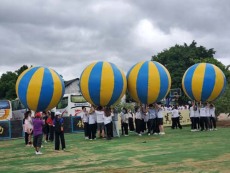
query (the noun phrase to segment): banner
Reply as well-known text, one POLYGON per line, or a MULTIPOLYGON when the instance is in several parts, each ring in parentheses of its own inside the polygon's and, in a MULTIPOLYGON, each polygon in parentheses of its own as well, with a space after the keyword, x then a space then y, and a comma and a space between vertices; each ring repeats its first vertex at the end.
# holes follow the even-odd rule
POLYGON ((0 140, 5 139, 11 138, 11 132, 10 121, 0 121, 0 140))
POLYGON ((84 124, 80 116, 73 116, 75 117, 71 117, 72 127, 72 132, 77 132, 85 130, 84 129, 84 124))
MULTIPOLYGON (((183 109, 185 110, 179 110, 180 114, 180 124, 183 125, 187 125, 191 124, 190 118, 189 115, 189 110, 187 109, 183 109)), ((172 119, 171 121, 172 113, 169 111, 163 111, 163 122, 164 126, 172 126, 172 119)))

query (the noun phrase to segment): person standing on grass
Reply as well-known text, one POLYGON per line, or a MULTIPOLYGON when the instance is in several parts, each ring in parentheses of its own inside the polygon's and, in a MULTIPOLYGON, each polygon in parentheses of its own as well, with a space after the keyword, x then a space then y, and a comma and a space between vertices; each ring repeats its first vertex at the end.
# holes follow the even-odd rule
POLYGON ((55 131, 55 151, 59 151, 60 145, 60 140, 61 142, 62 150, 65 150, 66 146, 65 144, 64 131, 64 121, 62 117, 61 116, 61 112, 56 112, 56 116, 53 122, 55 131))
POLYGON ((156 131, 155 132, 156 124, 156 114, 153 104, 149 104, 149 107, 147 111, 148 111, 148 113, 149 119, 147 124, 148 128, 148 135, 152 134, 150 133, 154 134, 156 131))
POLYGON ((113 129, 113 137, 120 137, 119 133, 118 122, 118 112, 116 108, 112 108, 111 113, 112 113, 112 117, 113 129))
POLYGON ((111 111, 110 107, 105 107, 104 112, 104 123, 106 130, 106 132, 107 136, 106 134, 107 140, 111 140, 112 138, 112 120, 111 111))
POLYGON ((33 126, 31 121, 33 120, 30 118, 31 113, 30 109, 29 111, 26 111, 24 115, 23 124, 23 129, 25 134, 24 138, 25 136, 25 145, 27 146, 31 146, 32 144, 31 140, 31 136, 33 131, 33 126))
POLYGON ((89 117, 89 139, 91 140, 95 140, 96 138, 96 115, 94 107, 92 106, 90 109, 88 117, 89 117))
POLYGON ((210 111, 210 105, 207 101, 206 105, 205 109, 206 107, 206 114, 207 120, 206 120, 208 125, 206 126, 208 126, 208 130, 211 130, 210 123, 211 116, 210 111))
POLYGON ((128 118, 129 116, 128 123, 129 129, 132 133, 134 131, 134 127, 133 118, 133 114, 130 108, 128 111, 128 118))
POLYGON ((173 108, 172 113, 172 118, 173 116, 175 120, 173 121, 175 121, 172 128, 174 129, 176 127, 180 127, 178 128, 182 129, 182 127, 180 123, 180 111, 179 113, 178 108, 176 104, 173 108))
POLYGON ((200 113, 198 104, 194 102, 194 111, 195 125, 195 131, 199 131, 200 129, 200 113))
POLYGON ((142 120, 141 110, 139 106, 136 106, 135 109, 135 118, 136 132, 139 136, 142 136, 141 131, 141 118, 142 120))
POLYGON ((195 106, 195 102, 192 102, 192 104, 189 109, 189 115, 191 123, 191 132, 192 132, 196 131, 195 124, 195 119, 196 121, 195 116, 195 111, 196 107, 195 106))
POLYGON ((97 123, 98 137, 100 138, 104 138, 104 118, 103 120, 104 114, 103 108, 104 107, 100 106, 96 109, 98 110, 95 110, 96 115, 97 119, 97 123))
POLYGON ((28 142, 29 146, 32 146, 32 140, 33 130, 33 126, 32 117, 31 116, 32 112, 30 110, 25 113, 29 116, 27 117, 29 118, 25 119, 25 125, 27 129, 27 133, 29 134, 28 138, 28 142))
POLYGON ((33 120, 33 137, 34 135, 33 140, 33 145, 35 149, 35 154, 43 154, 40 151, 40 150, 42 143, 43 133, 42 129, 44 124, 44 122, 41 117, 42 116, 40 112, 38 112, 35 114, 35 118, 33 120))
POLYGON ((45 123, 43 126, 44 141, 46 143, 47 143, 49 134, 49 126, 47 122, 48 117, 48 113, 45 111, 42 112, 42 117, 45 123))
POLYGON ((81 118, 84 124, 84 131, 85 139, 89 139, 89 120, 88 113, 85 106, 82 106, 82 109, 81 118))
POLYGON ((128 113, 126 108, 123 108, 121 118, 122 127, 124 128, 124 136, 128 136, 128 120, 129 116, 128 118, 128 113))
POLYGON ((207 132, 208 129, 208 120, 206 110, 206 106, 205 108, 204 104, 200 103, 200 123, 201 131, 204 131, 204 127, 207 132))
POLYGON ((213 130, 217 130, 216 125, 216 121, 215 108, 214 104, 210 104, 210 128, 213 130))
POLYGON ((51 112, 48 112, 48 117, 46 123, 48 124, 49 130, 49 139, 48 137, 49 141, 53 142, 54 138, 54 134, 53 119, 55 118, 52 118, 51 112))
POLYGON ((159 133, 160 135, 164 135, 165 134, 163 124, 163 112, 162 114, 163 110, 161 107, 161 103, 155 103, 156 112, 157 116, 157 125, 159 128, 159 133))

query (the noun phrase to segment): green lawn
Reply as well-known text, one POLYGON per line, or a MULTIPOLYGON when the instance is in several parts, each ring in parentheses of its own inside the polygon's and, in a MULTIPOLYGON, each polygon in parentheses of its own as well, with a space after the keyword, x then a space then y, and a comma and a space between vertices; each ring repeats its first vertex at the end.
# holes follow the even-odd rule
POLYGON ((230 130, 227 128, 219 128, 218 131, 204 132, 190 132, 188 126, 182 130, 171 130, 170 128, 166 128, 166 136, 149 136, 145 135, 140 137, 132 133, 127 137, 116 138, 110 141, 102 139, 98 139, 95 141, 84 140, 83 133, 65 135, 67 148, 68 149, 64 152, 55 153, 53 149, 54 147, 52 143, 42 144, 45 146, 42 149, 43 155, 35 155, 33 148, 25 147, 23 139, 18 139, 6 141, 0 141, 0 172, 18 172, 16 173, 25 172, 117 172, 115 173, 124 172, 230 172, 230 130))

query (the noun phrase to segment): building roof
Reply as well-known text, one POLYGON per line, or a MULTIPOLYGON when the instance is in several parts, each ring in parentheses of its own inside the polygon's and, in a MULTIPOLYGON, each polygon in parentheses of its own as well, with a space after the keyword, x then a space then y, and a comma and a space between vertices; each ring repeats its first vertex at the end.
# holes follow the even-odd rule
POLYGON ((79 78, 76 78, 71 80, 65 81, 64 80, 65 87, 66 87, 73 83, 74 82, 79 80, 79 78))

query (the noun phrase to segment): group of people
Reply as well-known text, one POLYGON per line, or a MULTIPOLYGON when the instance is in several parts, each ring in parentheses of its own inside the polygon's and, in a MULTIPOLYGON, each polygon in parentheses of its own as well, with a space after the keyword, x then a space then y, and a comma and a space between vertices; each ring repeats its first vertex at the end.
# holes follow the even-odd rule
MULTIPOLYGON (((96 136, 99 138, 105 138, 110 141, 114 137, 120 137, 119 128, 119 116, 120 115, 122 135, 127 136, 129 135, 129 131, 135 131, 140 136, 145 133, 149 135, 153 134, 156 135, 165 135, 163 124, 163 108, 160 103, 155 103, 153 104, 136 106, 133 112, 125 108, 123 108, 121 113, 119 114, 117 108, 103 107, 100 106, 96 107, 92 106, 88 112, 86 107, 82 107, 82 111, 80 115, 84 124, 84 133, 85 139, 96 140, 96 136)), ((23 121, 23 127, 25 134, 25 146, 33 146, 35 149, 35 154, 42 154, 40 150, 42 146, 43 135, 44 137, 44 142, 47 143, 47 141, 53 142, 55 139, 55 149, 57 152, 60 148, 60 142, 62 150, 65 150, 64 127, 64 122, 60 112, 56 112, 53 116, 50 111, 36 112, 34 118, 31 117, 32 112, 30 110, 26 112, 23 121), (32 140, 32 134, 33 136, 33 143, 32 140)), ((206 103, 206 105, 193 102, 189 107, 191 123, 191 131, 217 130, 216 127, 216 123, 215 108, 213 104, 206 103)), ((180 113, 177 106, 173 106, 170 111, 172 114, 172 124, 171 128, 174 129, 178 127, 182 129, 180 122, 180 113)))
POLYGON ((205 104, 193 102, 189 109, 190 113, 191 125, 191 131, 193 132, 198 131, 202 131, 207 130, 205 131, 212 130, 217 130, 216 125, 216 121, 215 108, 214 104, 207 103, 205 104))
POLYGON ((62 150, 65 150, 64 128, 64 122, 60 112, 55 112, 55 116, 51 116, 51 112, 47 111, 42 112, 36 112, 34 118, 31 117, 32 112, 30 110, 26 112, 25 111, 23 122, 23 127, 25 135, 25 145, 28 146, 33 146, 35 149, 35 154, 43 154, 40 150, 41 146, 42 148, 42 143, 43 137, 44 135, 44 141, 46 144, 48 140, 52 142, 55 138, 55 149, 57 152, 60 148, 60 142, 61 140, 62 150), (32 134, 33 136, 33 143, 32 140, 32 134))
MULTIPOLYGON (((155 135, 159 135, 157 134, 163 135, 165 134, 163 124, 163 118, 162 109, 160 104, 155 103, 155 104, 136 106, 134 112, 125 108, 123 108, 120 114, 121 124, 121 129, 122 135, 127 136, 129 135, 129 131, 135 131, 141 137, 143 133, 147 132, 148 135, 154 134, 155 135)), ((120 137, 118 123, 119 125, 118 118, 118 112, 116 108, 102 107, 100 106, 96 108, 92 106, 88 112, 85 107, 82 107, 82 111, 80 115, 84 124, 84 131, 85 139, 96 140, 96 132, 98 132, 98 138, 105 138, 110 140, 114 137, 120 137)))

